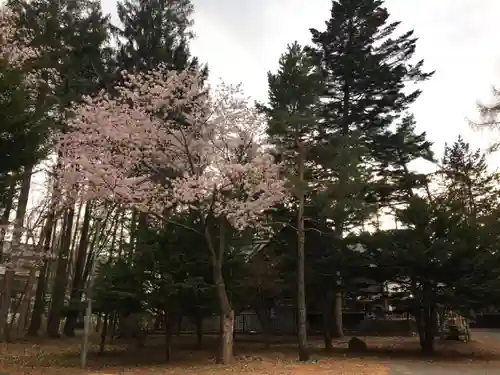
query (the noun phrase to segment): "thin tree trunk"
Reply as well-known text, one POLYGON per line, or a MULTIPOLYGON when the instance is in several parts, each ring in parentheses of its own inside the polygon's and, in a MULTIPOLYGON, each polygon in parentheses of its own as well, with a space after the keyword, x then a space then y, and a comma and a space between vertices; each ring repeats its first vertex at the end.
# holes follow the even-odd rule
POLYGON ((32 294, 35 286, 36 280, 36 274, 39 267, 33 266, 30 271, 26 285, 25 292, 21 300, 19 310, 19 318, 17 324, 16 337, 20 337, 24 334, 25 328, 25 324, 27 316, 31 301, 32 294))
MULTIPOLYGON (((297 321, 298 339, 299 361, 306 361, 310 359, 307 340, 307 313, 306 306, 305 283, 305 233, 304 220, 305 198, 304 187, 300 185, 299 190, 298 202, 297 221, 297 321)), ((299 171, 299 183, 302 185, 304 181, 305 167, 305 153, 300 141, 296 141, 299 149, 298 165, 299 171)))
MULTIPOLYGON (((6 271, 3 281, 0 305, 0 341, 5 340, 5 331, 7 328, 6 324, 8 315, 8 310, 10 305, 10 301, 13 279, 14 281, 14 274, 6 271)), ((3 203, 4 209, 1 219, 0 226, 0 265, 4 259, 3 253, 4 249, 4 243, 5 235, 7 231, 7 227, 9 223, 9 219, 13 204, 16 186, 16 180, 13 179, 8 189, 3 203)))
POLYGON ((104 354, 106 338, 108 333, 108 323, 110 319, 109 315, 107 312, 104 316, 103 321, 103 328, 101 332, 100 341, 99 355, 100 355, 104 354))
MULTIPOLYGON (((37 286, 36 290, 38 291, 38 285, 36 275, 39 270, 39 266, 33 266, 30 271, 27 286, 27 290, 23 297, 20 309, 20 321, 23 321, 22 325, 18 325, 18 330, 17 335, 21 337, 27 325, 25 322, 28 317, 28 313, 31 303, 31 297, 34 290, 35 282, 37 286)), ((50 243, 45 244, 45 241, 50 241, 50 237, 52 229, 53 221, 52 215, 50 212, 41 233, 41 238, 37 245, 37 251, 41 251, 44 257, 48 255, 50 247, 49 248, 50 243)), ((39 280, 45 281, 45 272, 39 271, 39 280)), ((43 262, 42 270, 46 271, 46 258, 43 262)), ((38 293, 35 296, 35 302, 39 298, 38 293)))
POLYGON ((182 314, 179 314, 177 317, 177 322, 176 320, 177 326, 177 332, 176 330, 177 337, 181 337, 180 336, 182 332, 182 314))
MULTIPOLYGON (((45 259, 42 267, 39 273, 35 296, 35 301, 30 323, 27 334, 29 336, 37 336, 41 325, 45 304, 44 300, 46 291, 47 282, 47 278, 49 270, 49 260, 45 259)), ((57 195, 55 192, 52 198, 51 209, 47 218, 43 240, 43 253, 48 256, 53 242, 52 238, 55 224, 55 200, 57 195)))
POLYGON ((264 344, 266 349, 270 349, 271 347, 271 322, 269 309, 265 307, 264 308, 260 307, 255 307, 254 310, 256 314, 259 319, 261 326, 264 340, 264 344))
POLYGON ((332 298, 332 293, 330 289, 329 290, 330 286, 326 286, 328 289, 325 294, 323 305, 322 318, 323 325, 322 326, 324 342, 324 347, 327 352, 333 351, 332 332, 332 328, 331 324, 333 299, 332 298))
POLYGON ((75 207, 78 207, 78 209, 75 216, 76 220, 74 223, 72 230, 72 236, 70 242, 70 248, 68 258, 67 272, 66 276, 68 281, 66 286, 65 295, 70 294, 71 292, 72 281, 74 278, 75 269, 76 265, 75 253, 76 243, 78 242, 78 238, 80 233, 79 228, 80 221, 82 208, 85 203, 83 199, 79 202, 81 203, 75 202, 75 207))
POLYGON ((99 332, 101 328, 102 320, 102 316, 103 315, 99 314, 98 313, 97 320, 95 328, 95 332, 98 333, 99 333, 99 332))
POLYGON ((17 183, 15 178, 11 183, 7 192, 7 195, 4 200, 4 210, 1 218, 0 226, 1 224, 0 231, 0 263, 2 262, 5 236, 7 231, 7 227, 9 223, 10 214, 13 207, 15 191, 17 183))
POLYGON ((3 291, 1 303, 0 308, 0 342, 6 340, 8 333, 8 313, 10 309, 11 297, 11 293, 14 281, 14 272, 5 272, 3 283, 3 291))
POLYGON ((176 318, 173 314, 166 312, 165 311, 164 325, 165 347, 165 361, 170 362, 172 358, 172 345, 173 329, 176 323, 176 318))
POLYGON ((116 333, 116 321, 118 318, 117 313, 114 311, 111 316, 109 324, 110 328, 109 326, 110 345, 111 344, 115 341, 114 340, 116 333))
MULTIPOLYGON (((22 251, 20 250, 21 240, 23 232, 23 227, 28 201, 33 167, 31 166, 25 168, 22 177, 14 227, 10 250, 10 254, 6 258, 11 261, 14 257, 22 257, 22 251)), ((15 265, 10 265, 6 262, 6 269, 4 278, 3 295, 2 305, 0 307, 0 322, 5 322, 9 312, 13 287, 15 278, 15 265)), ((4 339, 9 336, 9 332, 7 331, 9 328, 0 323, 0 340, 4 339)))
POLYGON ((82 290, 89 276, 92 266, 92 264, 96 255, 96 251, 98 250, 99 241, 101 237, 96 229, 94 232, 92 236, 92 241, 89 249, 88 252, 82 277, 81 281, 82 285, 82 290))
POLYGON ((85 208, 83 223, 78 247, 77 251, 77 255, 70 296, 70 305, 64 327, 64 334, 71 337, 75 335, 74 331, 75 331, 77 320, 80 310, 81 299, 84 283, 82 279, 86 257, 88 250, 89 234, 90 222, 92 210, 90 201, 88 202, 85 208))
POLYGON ((421 348, 423 353, 430 355, 434 354, 434 338, 436 331, 435 309, 435 305, 432 298, 430 287, 428 284, 424 284, 422 290, 422 302, 423 307, 422 312, 422 323, 423 327, 422 332, 424 335, 424 337, 420 339, 421 343, 421 348))
POLYGON ((48 268, 48 260, 45 260, 43 265, 39 273, 36 290, 35 297, 35 301, 31 318, 27 333, 27 336, 37 336, 40 328, 41 327, 42 317, 44 311, 45 301, 44 301, 46 285, 46 279, 48 268))
POLYGON ((66 217, 63 235, 61 240, 61 244, 54 281, 52 289, 52 302, 50 308, 47 326, 47 334, 49 337, 56 338, 60 336, 59 332, 59 328, 62 316, 62 311, 64 307, 65 293, 67 281, 67 269, 68 259, 71 242, 71 237, 75 210, 74 203, 66 212, 66 217))
POLYGON ((197 338, 197 346, 200 350, 203 346, 203 317, 201 313, 197 312, 195 315, 196 332, 197 338))
POLYGON ((16 336, 12 329, 16 320, 16 318, 21 301, 24 291, 19 298, 16 298, 14 304, 12 305, 11 312, 11 318, 7 326, 6 333, 5 337, 7 342, 11 342, 15 340, 16 336))
POLYGON ((72 236, 70 253, 73 254, 75 250, 78 236, 79 232, 79 226, 81 217, 81 213, 84 205, 84 203, 86 207, 89 203, 89 202, 85 203, 85 202, 82 198, 81 201, 79 205, 78 204, 78 208, 76 216, 76 221, 74 227, 74 231, 72 236))
POLYGON ((333 336, 336 338, 340 338, 344 337, 343 326, 343 297, 342 292, 338 291, 335 293, 334 314, 334 323, 333 336))
MULTIPOLYGON (((138 216, 137 211, 138 210, 134 209, 132 211, 132 215, 130 225, 130 247, 129 254, 127 255, 131 256, 135 252, 137 244, 136 242, 137 234, 137 226, 138 216)), ((123 236, 124 233, 123 228, 123 223, 121 223, 120 240, 123 241, 124 237, 123 236)), ((122 241, 120 244, 120 249, 122 249, 122 246, 123 242, 122 241)))

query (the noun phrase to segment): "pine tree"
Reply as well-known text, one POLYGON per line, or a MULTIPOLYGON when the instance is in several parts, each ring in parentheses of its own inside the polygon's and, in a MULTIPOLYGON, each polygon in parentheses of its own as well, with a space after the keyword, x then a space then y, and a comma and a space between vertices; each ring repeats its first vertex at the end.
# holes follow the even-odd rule
MULTIPOLYGON (((345 235, 353 229, 359 227, 385 203, 381 198, 388 194, 386 170, 382 166, 398 163, 398 157, 390 153, 379 144, 388 145, 397 136, 389 129, 420 95, 419 89, 408 92, 405 85, 426 80, 433 74, 422 72, 423 60, 412 65, 410 61, 415 51, 416 39, 411 31, 395 37, 394 33, 400 22, 387 23, 389 15, 381 0, 335 0, 332 4, 330 19, 326 23, 326 31, 311 29, 313 45, 310 51, 321 71, 323 88, 320 94, 322 104, 320 109, 321 125, 317 133, 318 144, 322 145, 317 152, 318 161, 323 167, 323 178, 335 182, 326 193, 318 196, 318 206, 324 207, 325 214, 334 224, 339 253, 346 251, 345 235)), ((337 254, 332 253, 330 258, 332 271, 337 268, 341 277, 345 279, 337 254)), ((342 336, 342 323, 337 321, 336 336, 342 336)), ((341 303, 337 297, 336 309, 341 309, 341 303)), ((337 311, 335 315, 341 318, 341 312, 337 311)), ((406 155, 407 150, 400 150, 406 155)))
MULTIPOLYGON (((110 31, 109 17, 102 15, 100 0, 37 0, 33 1, 13 0, 10 4, 23 16, 20 20, 21 28, 30 29, 33 35, 32 47, 49 46, 49 52, 37 62, 37 69, 56 69, 60 78, 55 84, 53 105, 46 113, 52 116, 49 130, 59 127, 59 131, 65 132, 66 109, 71 102, 79 101, 85 95, 91 95, 113 80, 114 65, 111 60, 112 50, 109 45, 110 31)), ((68 264, 75 211, 74 206, 65 212, 66 222, 65 231, 58 256, 58 264, 51 291, 51 302, 47 326, 47 334, 52 337, 58 337, 60 324, 65 303, 66 285, 68 281, 68 264)), ((35 310, 39 313, 43 311, 43 293, 39 293, 35 302, 35 310)), ((70 311, 68 315, 67 324, 76 319, 78 312, 70 311)), ((52 149, 53 139, 47 138, 45 142, 48 151, 52 149)), ((36 333, 38 327, 30 327, 30 333, 36 333)), ((73 334, 72 330, 67 329, 66 334, 73 334)))
POLYGON ((46 142, 50 134, 50 120, 39 107, 34 112, 35 104, 31 91, 26 89, 24 83, 25 75, 22 71, 8 67, 4 61, 0 61, 0 180, 0 195, 5 194, 12 180, 12 175, 17 173, 25 166, 31 166, 36 164, 47 154, 46 142))
POLYGON ((452 146, 446 146, 439 171, 426 176, 427 182, 420 193, 407 197, 406 206, 396 212, 405 228, 391 231, 380 231, 372 236, 373 242, 367 246, 382 280, 399 284, 405 293, 417 322, 422 350, 429 353, 434 352, 435 316, 438 306, 468 314, 470 309, 487 307, 494 304, 499 285, 499 261, 497 247, 499 229, 497 224, 500 211, 497 200, 492 197, 498 196, 499 176, 497 172, 489 172, 486 167, 485 157, 481 152, 471 150, 470 146, 460 138, 452 146))
POLYGON ((492 200, 496 200, 498 174, 489 172, 485 154, 479 150, 472 150, 469 144, 460 136, 452 145, 446 145, 442 162, 441 171, 444 178, 444 183, 447 188, 450 199, 462 202, 463 214, 468 220, 470 225, 472 225, 483 216, 491 214, 492 200))
POLYGON ((411 65, 410 61, 414 54, 417 40, 413 35, 413 31, 409 31, 399 36, 393 36, 400 22, 388 23, 389 14, 382 0, 335 0, 332 5, 331 17, 326 23, 326 31, 311 29, 312 39, 316 46, 311 49, 322 69, 324 84, 324 91, 321 95, 325 102, 322 114, 325 119, 324 132, 340 132, 347 134, 354 130, 361 130, 360 141, 369 144, 371 137, 386 130, 400 114, 404 112, 419 96, 421 91, 416 89, 408 93, 404 90, 408 83, 415 83, 423 81, 431 77, 433 73, 422 72, 423 59, 411 65))
POLYGON ((94 0, 37 0, 33 1, 13 0, 12 4, 24 13, 23 26, 31 29, 35 32, 34 45, 48 45, 52 50, 40 64, 45 67, 58 69, 61 80, 56 90, 57 101, 60 108, 65 108, 71 102, 79 100, 83 95, 89 95, 104 87, 105 83, 111 79, 110 74, 115 68, 111 58, 114 53, 110 45, 111 27, 109 16, 105 16, 102 12, 100 1, 94 0))
POLYGON ((375 137, 374 139, 377 146, 373 151, 372 155, 378 162, 377 175, 380 179, 371 193, 373 199, 378 200, 382 205, 397 206, 401 204, 405 204, 414 194, 416 189, 420 189, 425 185, 426 179, 425 174, 420 173, 410 168, 410 163, 419 159, 431 162, 435 162, 434 155, 431 149, 432 143, 427 140, 425 132, 419 133, 416 130, 416 123, 413 115, 405 115, 396 125, 395 130, 389 130, 375 137))
POLYGON ((299 360, 304 361, 309 360, 309 354, 307 346, 307 332, 306 327, 307 321, 305 287, 305 214, 306 200, 310 187, 310 170, 307 174, 308 161, 313 146, 310 142, 317 123, 315 110, 318 104, 319 81, 317 71, 310 57, 300 45, 296 42, 288 46, 286 53, 282 55, 279 61, 279 68, 276 74, 268 72, 269 94, 269 106, 260 105, 260 109, 267 115, 268 123, 267 132, 282 158, 289 166, 293 193, 296 199, 297 253, 297 307, 299 347, 299 360))
POLYGON ((138 0, 125 0, 117 5, 119 19, 123 24, 123 28, 119 31, 120 43, 118 58, 122 67, 127 70, 151 70, 161 64, 166 64, 170 69, 181 70, 189 66, 197 67, 198 63, 196 58, 191 58, 189 50, 189 42, 194 36, 191 29, 192 23, 193 6, 190 0, 156 0, 152 1, 138 0))

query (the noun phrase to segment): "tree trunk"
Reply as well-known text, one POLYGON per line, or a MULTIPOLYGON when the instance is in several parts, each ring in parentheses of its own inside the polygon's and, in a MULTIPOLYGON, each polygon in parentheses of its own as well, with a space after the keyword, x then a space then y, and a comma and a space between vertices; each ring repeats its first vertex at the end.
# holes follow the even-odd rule
POLYGON ((205 225, 205 237, 211 256, 213 279, 215 285, 220 315, 220 350, 217 359, 217 363, 222 364, 230 364, 233 354, 233 341, 234 319, 234 312, 232 308, 226 288, 222 270, 223 257, 226 249, 225 240, 225 222, 220 220, 219 248, 215 248, 212 235, 207 225, 205 225))
POLYGON ((16 339, 16 336, 12 329, 14 325, 21 301, 23 293, 22 293, 20 297, 21 298, 16 298, 14 304, 11 305, 11 317, 10 322, 8 322, 6 330, 5 339, 7 342, 11 342, 16 339))
POLYGON ((64 230, 59 253, 55 277, 52 289, 52 301, 49 313, 47 327, 47 333, 48 337, 55 338, 59 337, 59 328, 62 315, 62 311, 64 307, 65 293, 67 281, 67 271, 68 259, 71 242, 71 237, 75 210, 74 203, 71 208, 67 209, 64 224, 64 230))
POLYGON ((74 226, 75 230, 74 230, 71 242, 70 249, 70 254, 74 254, 74 253, 76 246, 78 235, 78 234, 82 235, 82 231, 79 231, 80 221, 82 209, 85 204, 86 207, 89 203, 82 199, 80 203, 79 205, 78 203, 78 209, 76 215, 76 220, 74 226))
POLYGON ((116 321, 118 318, 117 313, 115 312, 113 312, 110 318, 109 326, 110 344, 113 344, 116 333, 116 321))
POLYGON ((109 314, 107 312, 104 316, 103 321, 103 328, 101 332, 100 339, 99 355, 103 355, 104 354, 106 338, 107 337, 108 329, 109 314))
MULTIPOLYGON (((304 219, 305 199, 304 186, 299 186, 297 220, 297 319, 298 341, 299 361, 306 361, 310 359, 307 340, 307 313, 306 306, 305 283, 305 234, 304 219)), ((299 152, 299 183, 303 184, 304 180, 305 158, 305 153, 303 148, 299 141, 297 141, 299 152)))
POLYGON ((435 325, 435 316, 433 307, 429 305, 425 307, 423 314, 424 313, 423 319, 425 336, 423 341, 422 352, 426 354, 430 355, 434 354, 434 347, 435 325))
MULTIPOLYGON (((14 274, 6 268, 5 276, 3 281, 0 306, 0 342, 5 340, 5 335, 7 327, 7 319, 10 306, 10 300, 12 292, 12 286, 14 279, 14 274)), ((6 226, 8 225, 11 211, 12 210, 16 186, 16 181, 14 178, 9 187, 3 203, 4 209, 1 220, 0 237, 0 263, 4 260, 4 256, 3 252, 4 248, 4 241, 7 230, 6 226)))
POLYGON ((332 333, 331 319, 332 317, 332 304, 333 306, 332 294, 330 290, 327 290, 325 294, 322 313, 322 322, 323 322, 322 326, 324 343, 324 347, 325 351, 330 352, 333 350, 332 333))
POLYGON ((417 306, 416 322, 419 328, 419 338, 422 352, 425 354, 430 355, 434 354, 434 338, 436 331, 436 324, 435 313, 436 311, 434 302, 432 298, 431 287, 430 285, 424 284, 422 288, 422 301, 421 306, 417 306))
POLYGON ((177 326, 177 332, 176 330, 177 337, 181 337, 180 336, 182 332, 182 314, 179 314, 177 317, 177 322, 176 320, 177 326))
POLYGON ((423 353, 430 355, 434 354, 434 339, 435 327, 433 323, 433 319, 428 308, 423 311, 423 327, 424 337, 420 339, 421 344, 421 348, 423 353))
POLYGON ((71 337, 75 335, 74 331, 76 327, 78 315, 79 315, 84 282, 83 277, 83 273, 88 250, 90 221, 92 209, 89 201, 85 208, 84 217, 82 226, 80 239, 77 251, 77 255, 70 296, 70 309, 68 309, 68 313, 64 327, 64 334, 71 337))
POLYGON ((2 205, 4 208, 2 215, 0 224, 3 226, 0 229, 0 263, 2 262, 5 236, 7 229, 6 227, 9 223, 10 214, 12 210, 14 201, 14 197, 16 190, 17 182, 14 178, 9 187, 6 195, 3 199, 2 205))
POLYGON ((228 364, 231 362, 233 355, 234 328, 235 318, 234 310, 223 312, 220 323, 221 325, 220 329, 221 331, 221 350, 219 363, 228 364))
MULTIPOLYGON (((45 306, 45 297, 47 281, 47 277, 49 270, 49 260, 45 259, 42 267, 39 273, 35 296, 35 301, 30 323, 27 334, 29 336, 37 336, 41 326, 42 318, 45 306)), ((54 203, 55 196, 53 196, 52 208, 48 215, 45 230, 43 241, 43 250, 44 254, 49 254, 52 242, 51 240, 55 222, 55 210, 54 203)))
POLYGON ((173 314, 166 312, 165 313, 164 331, 165 339, 165 360, 169 363, 172 359, 172 347, 173 329, 176 323, 176 318, 173 314))
POLYGON ((99 333, 101 328, 102 320, 102 316, 103 315, 99 314, 98 313, 97 320, 95 328, 95 333, 99 333))
POLYGON ((203 346, 203 318, 202 314, 198 313, 196 313, 195 318, 196 329, 197 339, 197 346, 200 350, 203 346))
POLYGON ((13 286, 15 273, 11 270, 7 270, 4 276, 3 285, 3 290, 0 308, 0 342, 5 341, 7 337, 8 332, 8 313, 10 309, 12 289, 13 286))
POLYGON ((20 337, 25 333, 26 320, 31 301, 32 295, 36 281, 36 277, 37 267, 33 266, 30 271, 26 285, 25 292, 21 300, 19 310, 19 318, 17 324, 16 337, 20 337))
POLYGON ((46 259, 39 273, 36 290, 35 297, 35 301, 31 318, 27 333, 27 336, 37 336, 40 328, 41 327, 42 317, 44 311, 45 303, 44 299, 45 295, 46 283, 46 278, 48 267, 48 262, 46 259))
POLYGON ((270 349, 271 345, 271 321, 270 316, 269 309, 256 307, 258 308, 254 308, 254 310, 260 322, 264 338, 264 344, 266 349, 270 349))
POLYGON ((341 338, 344 337, 343 326, 343 299, 342 292, 338 291, 337 291, 335 295, 335 300, 334 309, 335 307, 334 318, 335 316, 334 322, 333 337, 337 338, 341 338))
MULTIPOLYGON (((22 177, 14 227, 13 235, 10 248, 10 253, 6 257, 6 269, 4 279, 2 304, 0 307, 0 322, 5 322, 9 312, 13 287, 15 279, 15 265, 9 265, 9 261, 13 259, 14 256, 22 257, 22 252, 20 248, 23 231, 23 226, 28 202, 33 166, 25 167, 22 177)), ((4 326, 0 323, 0 339, 5 339, 9 334, 8 330, 10 326, 4 326)))
MULTIPOLYGON (((18 337, 23 334, 27 326, 26 322, 28 318, 28 312, 30 308, 33 290, 36 282, 37 284, 35 299, 35 304, 37 300, 41 304, 43 313, 43 293, 39 297, 38 289, 40 283, 42 283, 41 292, 44 292, 45 279, 47 263, 46 259, 44 259, 42 268, 39 273, 39 278, 37 283, 36 272, 40 270, 37 266, 33 266, 30 271, 26 291, 21 302, 19 320, 23 323, 18 324, 17 335, 18 337)), ((52 207, 41 234, 41 238, 37 245, 37 249, 42 251, 43 255, 48 256, 50 249, 50 240, 53 224, 53 210, 52 207)), ((32 312, 36 312, 34 308, 32 312)), ((41 315, 39 315, 39 319, 41 319, 41 315)), ((39 314, 38 310, 36 313, 39 314)))

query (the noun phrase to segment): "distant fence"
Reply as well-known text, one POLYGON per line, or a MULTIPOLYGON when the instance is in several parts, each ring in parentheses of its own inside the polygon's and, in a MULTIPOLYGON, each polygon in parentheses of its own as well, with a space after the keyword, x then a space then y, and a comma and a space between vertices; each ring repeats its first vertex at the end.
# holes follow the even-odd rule
MULTIPOLYGON (((283 335, 292 335, 296 334, 296 313, 292 310, 286 310, 282 311, 277 311, 275 317, 270 321, 271 326, 270 329, 274 334, 283 335)), ((239 333, 258 334, 263 332, 260 320, 257 314, 252 311, 245 311, 235 317, 235 332, 239 333)), ((347 331, 354 331, 365 317, 365 312, 345 312, 343 315, 343 328, 347 331)), ((310 313, 307 317, 308 331, 312 334, 319 334, 322 330, 322 317, 320 313, 310 313)), ((203 331, 206 333, 218 333, 220 324, 218 315, 205 318, 203 324, 203 331)), ((196 329, 195 323, 188 317, 183 317, 180 327, 182 332, 194 332, 196 329)))

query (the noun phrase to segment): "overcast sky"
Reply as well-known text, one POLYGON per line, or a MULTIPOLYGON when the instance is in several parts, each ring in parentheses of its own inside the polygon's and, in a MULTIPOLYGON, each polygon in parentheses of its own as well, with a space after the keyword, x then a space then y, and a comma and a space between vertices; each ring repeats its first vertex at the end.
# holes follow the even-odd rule
MULTIPOLYGON (((477 145, 486 145, 488 137, 482 136, 470 130, 465 118, 476 115, 475 102, 489 97, 491 85, 500 82, 500 34, 498 30, 498 16, 500 12, 500 0, 420 0, 410 6, 407 0, 387 0, 386 4, 393 19, 402 21, 401 31, 414 29, 419 38, 417 56, 425 59, 427 68, 437 71, 432 80, 423 85, 424 93, 413 108, 417 118, 419 129, 427 131, 430 139, 436 143, 436 151, 440 150, 444 141, 452 142, 460 133, 477 145)), ((276 69, 278 59, 288 43, 297 40, 302 43, 310 43, 309 27, 323 29, 325 20, 329 19, 331 0, 193 0, 195 7, 195 31, 198 37, 192 44, 192 51, 203 61, 208 62, 212 79, 220 78, 229 83, 242 83, 246 93, 261 101, 267 98, 266 71, 276 69)), ((105 11, 114 11, 115 0, 103 0, 105 11)))

